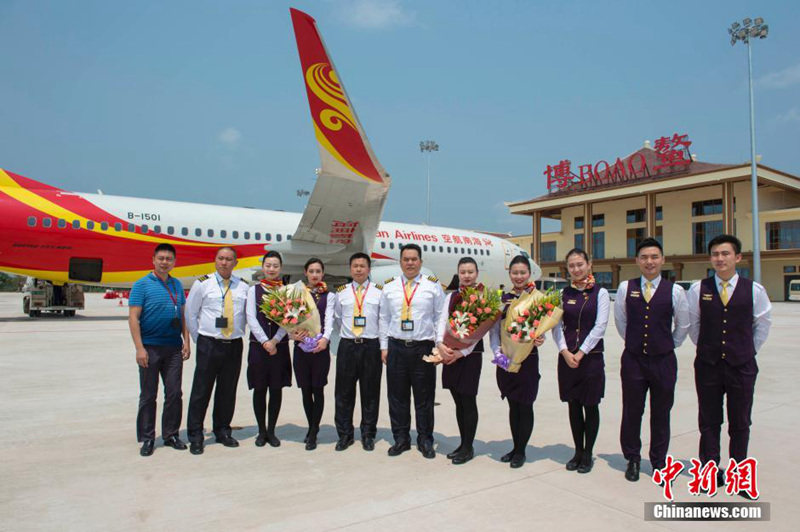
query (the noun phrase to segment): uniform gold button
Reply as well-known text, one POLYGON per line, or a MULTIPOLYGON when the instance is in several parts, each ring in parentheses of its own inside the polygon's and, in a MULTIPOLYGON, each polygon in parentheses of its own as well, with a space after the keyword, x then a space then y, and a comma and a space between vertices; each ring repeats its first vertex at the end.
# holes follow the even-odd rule
POLYGON ((723 359, 725 359, 725 355, 726 356, 724 352, 721 357, 723 359))
POLYGON ((729 310, 726 308, 725 307, 724 312, 727 312, 729 310))
POLYGON ((723 340, 722 343, 724 346, 726 342, 723 340))
POLYGON ((646 314, 645 319, 649 319, 649 315, 647 315, 646 314))
POLYGON ((727 323, 727 320, 723 320, 723 323, 727 323))
POLYGON ((726 330, 723 330, 722 333, 725 334, 726 334, 726 330))
POLYGON ((649 306, 646 306, 646 310, 649 310, 650 309, 649 306))
POLYGON ((643 326, 646 328, 649 326, 646 324, 643 326))
POLYGON ((645 338, 649 336, 648 335, 646 332, 644 335, 645 338))

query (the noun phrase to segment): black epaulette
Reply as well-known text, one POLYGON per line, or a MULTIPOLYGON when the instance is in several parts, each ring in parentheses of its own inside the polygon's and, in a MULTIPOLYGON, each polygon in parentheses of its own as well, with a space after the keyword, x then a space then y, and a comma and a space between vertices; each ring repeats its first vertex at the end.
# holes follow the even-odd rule
POLYGON ((383 290, 383 285, 379 284, 376 284, 374 285, 377 289, 382 290, 383 290))
POLYGON ((203 282, 207 280, 209 277, 209 275, 203 275, 199 277, 196 279, 200 282, 203 282))
POLYGON ((438 283, 438 278, 434 276, 429 276, 426 278, 431 281, 436 283, 437 281, 438 283))
POLYGON ((239 281, 249 287, 250 286, 248 282, 244 279, 240 277, 239 276, 239 281))
POLYGON ((336 287, 336 292, 338 293, 343 291, 347 286, 347 284, 343 284, 336 287))
POLYGON ((384 285, 386 285, 393 281, 395 278, 396 277, 392 277, 384 281, 384 285))

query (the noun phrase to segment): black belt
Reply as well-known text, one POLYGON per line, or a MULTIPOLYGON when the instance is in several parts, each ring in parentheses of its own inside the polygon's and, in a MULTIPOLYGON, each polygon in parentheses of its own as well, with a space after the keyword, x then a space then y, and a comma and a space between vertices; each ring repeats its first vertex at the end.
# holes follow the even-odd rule
POLYGON ((435 342, 432 340, 424 340, 420 341, 412 340, 406 340, 391 338, 390 336, 389 340, 394 343, 408 347, 418 347, 424 344, 431 344, 435 342))
POLYGON ((199 335, 202 337, 214 342, 225 344, 231 344, 237 342, 241 342, 242 338, 229 339, 219 338, 210 337, 203 335, 199 335))
POLYGON ((343 341, 351 342, 355 344, 376 343, 380 340, 377 338, 364 338, 358 337, 353 339, 347 338, 341 338, 342 342, 343 341))

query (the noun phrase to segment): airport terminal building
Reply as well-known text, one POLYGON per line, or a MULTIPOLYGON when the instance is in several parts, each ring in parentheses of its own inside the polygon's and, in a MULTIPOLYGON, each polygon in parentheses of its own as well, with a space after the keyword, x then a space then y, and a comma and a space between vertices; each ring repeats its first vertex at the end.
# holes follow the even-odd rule
MULTIPOLYGON (((533 233, 510 238, 521 247, 531 250, 531 255, 542 268, 544 276, 567 277, 564 256, 573 246, 585 249, 592 256, 597 282, 613 289, 622 281, 639 275, 634 257, 637 243, 647 236, 653 236, 663 243, 666 260, 664 275, 674 280, 699 280, 713 273, 708 260, 707 243, 721 232, 735 234, 743 243, 743 258, 740 264, 740 275, 750 277, 752 268, 751 164, 713 164, 699 161, 687 150, 691 143, 685 134, 659 138, 652 148, 647 141, 642 149, 613 162, 601 161, 594 164, 573 165, 568 159, 544 170, 548 193, 530 200, 506 203, 511 213, 531 217, 533 233), (560 220, 560 231, 542 233, 542 219, 560 220)), ((789 280, 800 279, 800 178, 770 167, 757 164, 760 227, 762 281, 773 301, 787 300, 789 280)))

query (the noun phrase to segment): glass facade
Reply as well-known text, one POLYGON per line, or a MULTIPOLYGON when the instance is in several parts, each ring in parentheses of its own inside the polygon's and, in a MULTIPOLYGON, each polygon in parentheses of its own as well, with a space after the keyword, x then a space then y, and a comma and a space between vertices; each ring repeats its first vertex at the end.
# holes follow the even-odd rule
POLYGON ((718 214, 722 214, 722 199, 715 199, 713 200, 708 200, 693 202, 692 205, 692 216, 701 216, 718 214))
POLYGON ((592 259, 605 259, 605 232, 595 232, 592 236, 592 259))
POLYGON ((791 220, 793 221, 766 222, 767 245, 767 249, 771 250, 786 249, 793 249, 800 248, 800 220, 791 220))
POLYGON ((723 233, 723 223, 720 219, 715 221, 692 223, 693 243, 693 253, 696 254, 703 255, 708 253, 708 243, 715 237, 723 233))
POLYGON ((540 262, 554 262, 557 260, 556 255, 556 242, 542 242, 540 248, 540 262))

